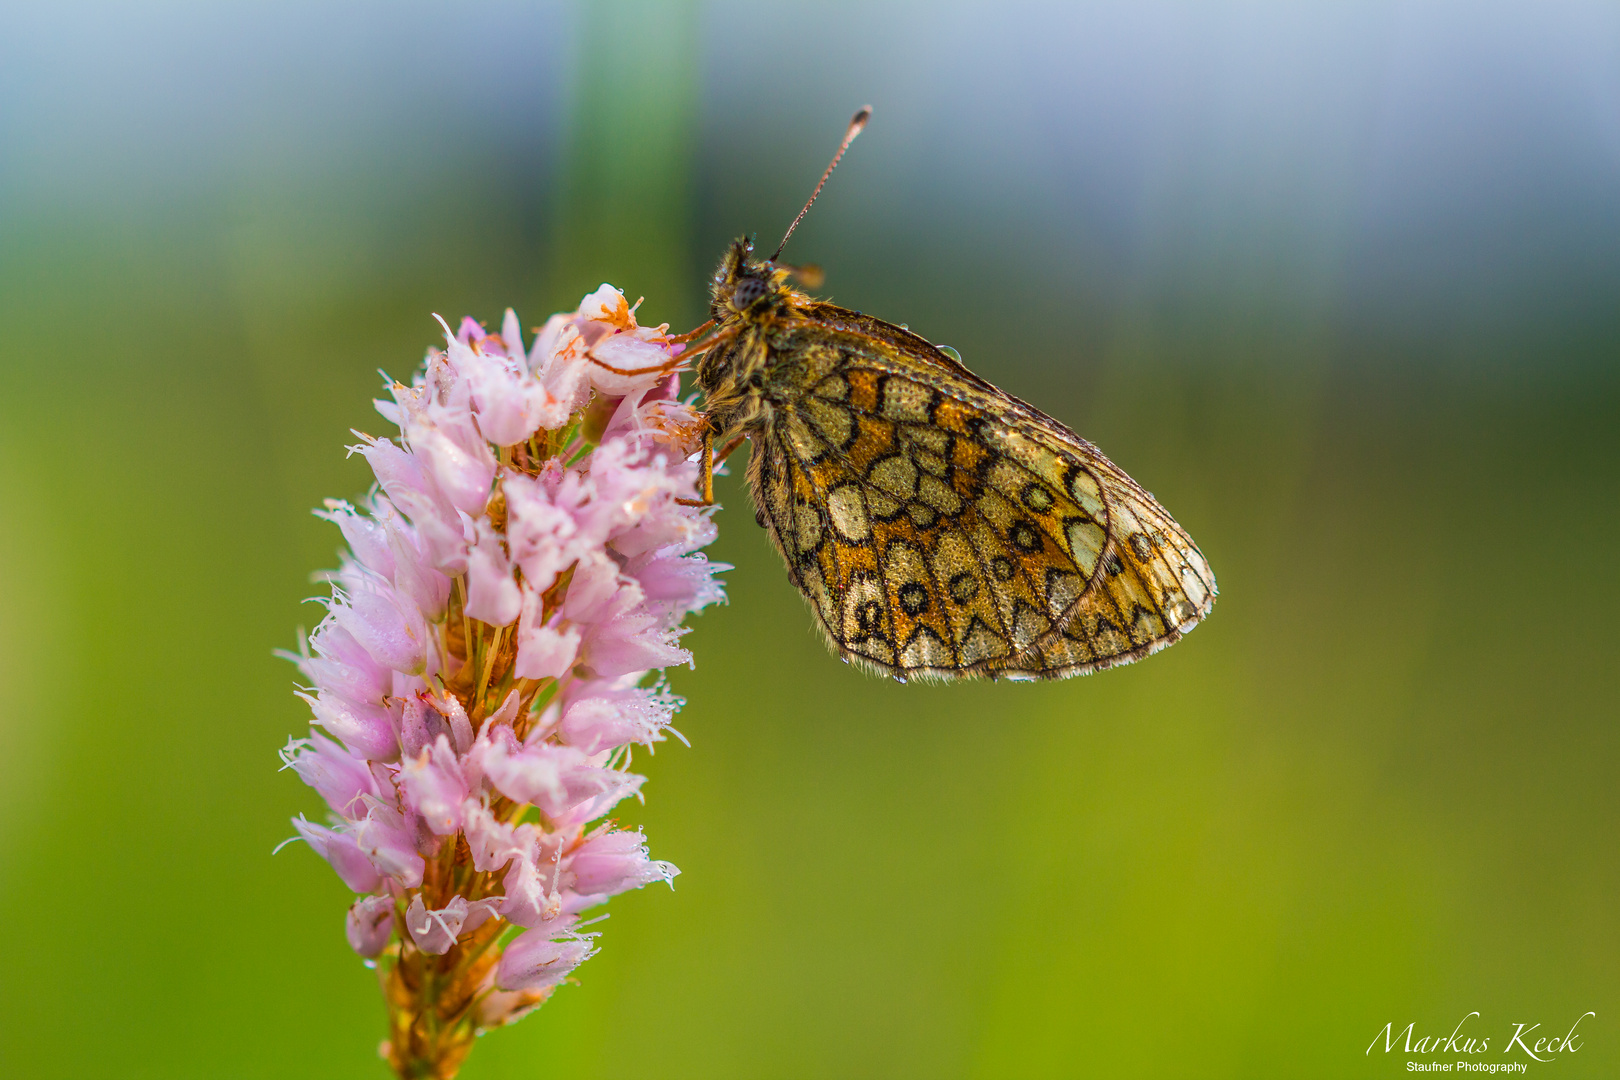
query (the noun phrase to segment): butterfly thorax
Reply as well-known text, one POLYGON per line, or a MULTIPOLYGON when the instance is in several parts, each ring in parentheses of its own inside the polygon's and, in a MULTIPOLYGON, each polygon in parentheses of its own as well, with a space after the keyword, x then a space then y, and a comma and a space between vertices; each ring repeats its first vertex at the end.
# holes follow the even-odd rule
POLYGON ((770 418, 771 404, 764 390, 773 358, 780 354, 779 344, 802 320, 811 298, 786 284, 790 270, 751 259, 751 242, 740 238, 728 248, 711 282, 711 313, 717 334, 730 334, 729 340, 706 353, 697 364, 697 381, 705 395, 705 410, 711 430, 722 443, 764 425, 770 418))

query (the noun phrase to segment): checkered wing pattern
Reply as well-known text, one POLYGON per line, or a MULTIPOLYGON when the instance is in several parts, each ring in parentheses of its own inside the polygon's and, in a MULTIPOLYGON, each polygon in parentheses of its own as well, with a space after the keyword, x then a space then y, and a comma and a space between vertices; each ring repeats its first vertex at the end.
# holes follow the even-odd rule
POLYGON ((910 335, 838 334, 822 318, 807 341, 785 349, 765 384, 770 416, 756 436, 749 477, 762 518, 832 645, 849 660, 903 677, 1063 678, 1133 661, 1173 643, 1209 612, 1216 594, 1214 577, 1198 548, 1155 499, 1095 448, 1056 421, 974 376, 952 358, 910 335))

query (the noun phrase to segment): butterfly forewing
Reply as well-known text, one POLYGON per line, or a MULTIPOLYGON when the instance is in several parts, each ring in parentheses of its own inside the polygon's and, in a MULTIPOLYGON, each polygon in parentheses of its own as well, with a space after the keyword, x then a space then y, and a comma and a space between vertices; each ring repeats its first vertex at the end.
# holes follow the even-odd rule
POLYGON ((750 474, 761 515, 828 637, 844 656, 904 676, 1062 677, 1134 660, 1173 642, 1207 613, 1214 599, 1214 580, 1198 548, 1151 497, 1093 447, 1047 416, 998 390, 903 329, 827 305, 814 305, 800 332, 779 335, 763 390, 772 407, 759 435, 750 474))

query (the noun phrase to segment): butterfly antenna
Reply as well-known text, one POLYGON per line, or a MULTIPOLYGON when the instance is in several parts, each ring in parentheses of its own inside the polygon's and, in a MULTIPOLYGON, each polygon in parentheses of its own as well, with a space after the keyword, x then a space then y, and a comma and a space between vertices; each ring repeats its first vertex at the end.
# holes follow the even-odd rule
POLYGON ((825 184, 847 149, 864 128, 871 115, 871 106, 864 106, 853 117, 839 147, 808 200, 792 223, 784 236, 780 245, 769 261, 774 263, 785 248, 786 243, 817 198, 825 184))

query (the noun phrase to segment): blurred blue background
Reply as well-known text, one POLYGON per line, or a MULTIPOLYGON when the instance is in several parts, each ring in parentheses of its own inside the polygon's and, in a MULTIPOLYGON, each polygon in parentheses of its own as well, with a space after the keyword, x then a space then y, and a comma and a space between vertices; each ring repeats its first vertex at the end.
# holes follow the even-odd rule
POLYGON ((1409 1056, 1364 1051, 1386 1023, 1444 1035, 1470 1010, 1496 1062, 1516 1021, 1558 1034, 1589 1009, 1581 1050, 1544 1069, 1587 1078, 1620 1071, 1615 607, 1620 598, 1620 10, 1609 4, 279 4, 11 5, 0 47, 0 849, 0 1062, 9 1076, 380 1077, 381 999, 341 934, 345 889, 307 849, 268 854, 316 797, 276 769, 275 749, 308 721, 272 651, 316 619, 308 573, 334 563, 338 536, 307 509, 368 484, 348 429, 376 432, 377 368, 407 374, 438 333, 429 313, 537 323, 607 279, 682 329, 702 319, 704 280, 726 239, 749 230, 774 245, 860 103, 877 113, 788 252, 828 268, 827 295, 957 347, 975 370, 1076 427, 1160 496, 1212 559, 1223 597, 1199 632, 1150 662, 1058 685, 895 686, 829 658, 731 477, 715 556, 732 563, 731 604, 698 618, 678 743, 646 762, 648 802, 625 813, 683 873, 676 885, 614 900, 600 954, 536 1016, 480 1042, 464 1077, 1396 1076, 1409 1056))

